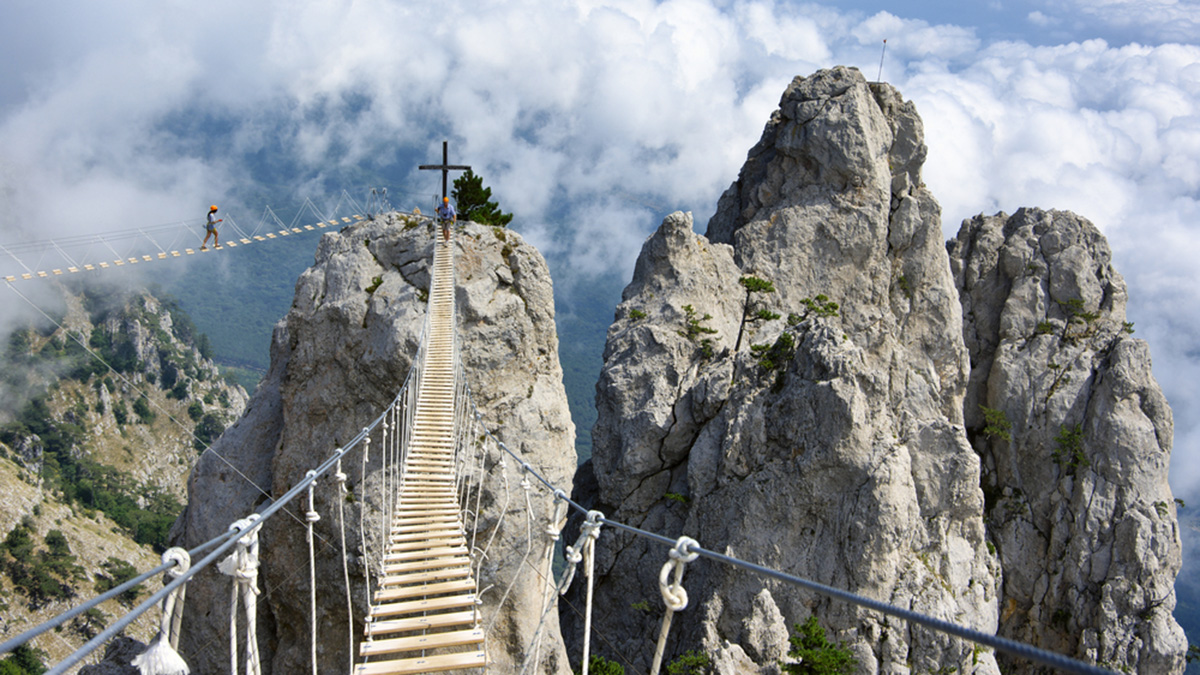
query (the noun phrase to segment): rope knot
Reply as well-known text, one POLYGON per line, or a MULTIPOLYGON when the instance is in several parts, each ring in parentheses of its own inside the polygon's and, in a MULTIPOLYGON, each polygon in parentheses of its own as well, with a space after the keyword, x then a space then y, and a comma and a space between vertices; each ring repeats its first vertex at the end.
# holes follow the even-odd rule
POLYGON ((686 536, 681 536, 677 541, 675 546, 669 552, 669 557, 674 560, 680 560, 684 563, 689 563, 694 561, 699 556, 698 552, 688 551, 689 547, 700 547, 699 543, 695 540, 686 536))
POLYGON ((581 526, 581 537, 586 536, 593 540, 595 540, 599 538, 602 521, 605 517, 603 513, 597 510, 588 510, 587 519, 581 526))
POLYGON ((699 548, 699 542, 683 535, 677 541, 675 546, 669 552, 669 560, 665 563, 660 572, 660 591, 665 604, 670 612, 677 612, 686 608, 689 601, 687 593, 681 582, 686 565, 696 559, 699 553, 687 550, 692 546, 699 548))

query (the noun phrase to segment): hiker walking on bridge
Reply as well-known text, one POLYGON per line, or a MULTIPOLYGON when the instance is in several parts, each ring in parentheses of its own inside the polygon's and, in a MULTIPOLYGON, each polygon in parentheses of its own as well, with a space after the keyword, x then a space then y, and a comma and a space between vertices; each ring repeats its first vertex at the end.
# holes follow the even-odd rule
POLYGON ((224 221, 215 217, 219 207, 212 205, 207 216, 206 228, 207 232, 200 250, 206 250, 206 245, 209 237, 214 237, 214 248, 220 248, 219 239, 219 234, 216 228, 216 224, 224 221))
POLYGON ((436 212, 441 222, 443 231, 444 239, 448 241, 450 236, 450 228, 452 224, 456 223, 457 214, 455 209, 448 197, 443 197, 442 205, 437 208, 436 212))

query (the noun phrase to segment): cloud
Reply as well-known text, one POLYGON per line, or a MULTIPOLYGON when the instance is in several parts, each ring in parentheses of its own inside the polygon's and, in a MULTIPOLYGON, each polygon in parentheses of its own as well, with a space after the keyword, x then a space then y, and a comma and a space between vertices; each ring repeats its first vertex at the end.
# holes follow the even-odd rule
MULTIPOLYGON (((1083 27, 1099 27, 1119 30, 1134 40, 1153 43, 1182 42, 1194 41, 1200 33, 1200 3, 1193 0, 1048 0, 1044 9, 1051 15, 1059 15, 1052 23, 1061 23, 1064 18, 1083 27)), ((1032 13, 1044 16, 1039 10, 1032 13)))
POLYGON ((1017 18, 1068 35, 1063 44, 1038 46, 1019 41, 990 41, 975 27, 933 23, 886 12, 869 13, 774 0, 566 0, 548 4, 522 0, 501 4, 450 0, 435 6, 384 0, 165 4, 141 0, 99 10, 83 0, 52 7, 23 2, 5 8, 0 53, 12 65, 0 85, 0 241, 198 220, 208 205, 258 184, 295 186, 308 197, 360 175, 389 180, 394 202, 424 206, 438 181, 411 165, 440 158, 440 141, 450 138, 452 160, 474 165, 519 229, 551 258, 560 290, 598 275, 629 275, 638 249, 666 210, 692 210, 701 231, 793 76, 840 63, 856 66, 873 79, 887 38, 883 73, 923 115, 930 153, 924 177, 943 206, 947 237, 971 214, 1033 206, 1071 209, 1094 221, 1108 235, 1129 288, 1138 334, 1150 340, 1158 373, 1176 410, 1176 489, 1200 490, 1200 478, 1185 468, 1200 455, 1200 401, 1187 380, 1200 372, 1200 314, 1200 276, 1192 268, 1200 235, 1200 50, 1195 46, 1197 3, 1046 0, 1017 18), (1150 39, 1139 45, 1085 38, 1096 25, 1150 39))

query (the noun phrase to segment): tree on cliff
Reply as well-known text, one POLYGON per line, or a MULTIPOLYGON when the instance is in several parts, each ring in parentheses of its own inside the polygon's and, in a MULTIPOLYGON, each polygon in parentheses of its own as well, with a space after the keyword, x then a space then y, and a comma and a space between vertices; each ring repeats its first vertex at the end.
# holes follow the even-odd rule
POLYGON ((492 192, 490 188, 485 188, 482 183, 482 178, 474 173, 471 169, 467 169, 459 178, 455 179, 452 194, 455 200, 459 217, 478 223, 504 227, 512 220, 513 214, 501 212, 497 202, 489 201, 492 192))

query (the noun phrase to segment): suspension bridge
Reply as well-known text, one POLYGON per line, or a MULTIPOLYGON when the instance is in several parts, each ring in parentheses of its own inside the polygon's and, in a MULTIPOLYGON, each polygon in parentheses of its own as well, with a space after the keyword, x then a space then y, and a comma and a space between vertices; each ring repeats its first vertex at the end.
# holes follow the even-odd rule
POLYGON ((290 222, 286 224, 270 206, 265 206, 255 226, 243 225, 231 215, 225 214, 219 230, 228 234, 221 245, 208 248, 203 247, 199 219, 24 242, 0 246, 0 278, 9 283, 72 276, 209 254, 216 254, 243 246, 274 241, 284 238, 332 228, 341 228, 392 210, 385 188, 371 188, 364 204, 355 199, 345 190, 323 210, 310 197, 305 199, 290 222))
MULTIPOLYGON (((164 575, 164 586, 51 669, 50 675, 68 672, 125 629, 139 615, 161 606, 160 631, 136 662, 145 674, 164 675, 187 672, 177 650, 187 582, 199 571, 213 565, 231 578, 230 672, 261 673, 256 627, 258 532, 263 524, 307 495, 307 510, 297 519, 308 527, 311 669, 316 674, 318 645, 322 640, 348 639, 351 645, 345 671, 357 675, 377 675, 450 671, 482 673, 495 661, 486 647, 499 617, 486 615, 481 597, 486 591, 501 596, 493 611, 502 611, 515 579, 502 588, 479 589, 482 564, 492 556, 497 524, 480 525, 480 505, 486 492, 504 503, 524 498, 526 515, 534 497, 552 505, 549 521, 540 530, 528 521, 517 526, 528 533, 527 558, 537 536, 545 555, 518 568, 536 571, 542 583, 541 624, 521 655, 520 672, 538 672, 545 650, 543 629, 558 596, 575 581, 575 568, 583 562, 587 587, 581 664, 584 675, 589 668, 592 559, 604 528, 643 537, 662 546, 664 563, 659 582, 665 610, 650 674, 659 674, 673 614, 688 607, 683 585, 685 567, 700 557, 887 615, 1015 655, 1068 673, 1107 673, 1102 669, 1070 658, 711 551, 689 537, 672 538, 625 525, 572 501, 564 487, 554 484, 492 434, 476 408, 462 370, 454 295, 454 244, 445 240, 435 245, 428 304, 420 345, 407 377, 391 404, 346 444, 332 451, 290 489, 229 527, 225 533, 189 550, 169 549, 161 565, 0 644, 0 655, 157 575, 164 575), (366 615, 354 615, 349 554, 345 538, 346 473, 342 462, 352 450, 361 453, 360 485, 365 482, 368 452, 382 453, 377 550, 365 552, 366 615), (323 517, 314 510, 314 490, 318 480, 332 480, 339 497, 331 501, 339 524, 343 579, 350 635, 342 637, 323 635, 317 621, 314 523, 323 517), (566 568, 558 579, 553 572, 553 546, 571 509, 585 517, 578 540, 565 548, 566 568), (514 498, 506 470, 514 462, 520 470, 522 491, 514 498)), ((375 527, 360 510, 359 530, 375 527)))

